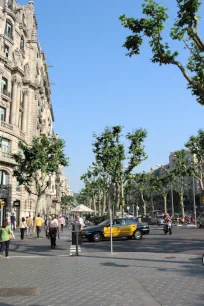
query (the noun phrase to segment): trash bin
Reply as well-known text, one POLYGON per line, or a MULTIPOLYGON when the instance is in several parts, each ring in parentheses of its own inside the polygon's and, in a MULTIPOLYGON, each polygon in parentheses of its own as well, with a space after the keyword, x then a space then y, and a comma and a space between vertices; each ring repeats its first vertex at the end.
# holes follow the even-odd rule
POLYGON ((76 237, 78 234, 78 245, 82 245, 82 235, 80 229, 81 229, 81 225, 78 223, 74 223, 72 226, 72 245, 76 245, 77 241, 76 237))

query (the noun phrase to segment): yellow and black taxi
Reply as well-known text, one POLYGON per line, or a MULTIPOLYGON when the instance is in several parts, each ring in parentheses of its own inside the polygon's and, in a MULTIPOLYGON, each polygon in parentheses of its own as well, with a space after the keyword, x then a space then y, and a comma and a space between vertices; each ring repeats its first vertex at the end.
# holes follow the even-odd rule
MULTIPOLYGON (((126 237, 129 239, 135 238, 133 239, 138 240, 142 239, 143 235, 145 235, 149 234, 150 230, 149 225, 140 223, 139 222, 137 218, 127 219, 129 218, 115 218, 117 219, 113 219, 112 228, 112 236, 115 238, 119 238, 126 237)), ((97 242, 103 240, 107 238, 110 238, 110 220, 108 219, 97 225, 83 228, 82 233, 82 237, 91 241, 97 242)))

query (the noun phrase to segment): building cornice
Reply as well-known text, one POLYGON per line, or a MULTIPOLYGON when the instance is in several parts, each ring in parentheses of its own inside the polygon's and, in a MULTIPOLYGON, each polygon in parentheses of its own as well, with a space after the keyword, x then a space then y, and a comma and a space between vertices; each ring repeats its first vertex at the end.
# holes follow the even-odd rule
POLYGON ((8 13, 6 14, 12 18, 15 23, 16 21, 16 17, 13 11, 7 7, 4 7, 2 11, 4 12, 2 13, 8 13))

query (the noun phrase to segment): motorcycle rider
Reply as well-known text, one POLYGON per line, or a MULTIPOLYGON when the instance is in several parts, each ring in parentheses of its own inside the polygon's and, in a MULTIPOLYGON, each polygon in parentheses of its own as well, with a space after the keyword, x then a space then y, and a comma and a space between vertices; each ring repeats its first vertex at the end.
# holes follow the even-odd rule
POLYGON ((170 217, 166 212, 164 215, 164 230, 167 234, 168 231, 171 236, 172 233, 172 221, 170 217))

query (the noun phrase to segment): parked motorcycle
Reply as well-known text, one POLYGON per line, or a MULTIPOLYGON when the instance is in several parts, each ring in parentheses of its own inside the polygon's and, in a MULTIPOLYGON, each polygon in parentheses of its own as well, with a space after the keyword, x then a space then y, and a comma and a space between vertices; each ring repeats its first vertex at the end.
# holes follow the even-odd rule
POLYGON ((168 223, 165 223, 164 226, 163 231, 164 229, 165 236, 168 232, 171 236, 172 234, 172 225, 169 221, 168 223))

